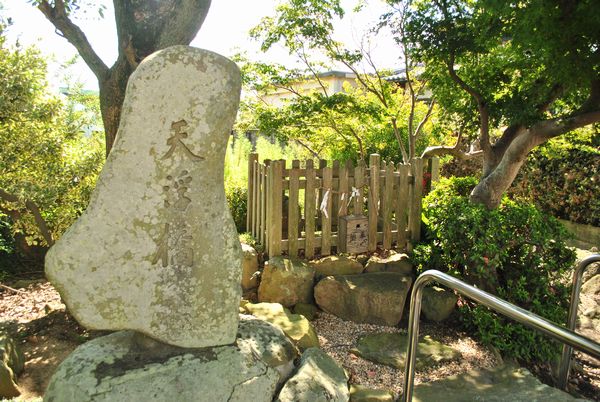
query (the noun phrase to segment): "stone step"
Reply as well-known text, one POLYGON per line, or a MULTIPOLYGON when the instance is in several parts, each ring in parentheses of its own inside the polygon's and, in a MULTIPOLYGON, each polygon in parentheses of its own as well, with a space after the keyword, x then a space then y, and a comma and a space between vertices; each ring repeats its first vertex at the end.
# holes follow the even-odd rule
POLYGON ((545 402, 549 401, 558 402, 564 402, 585 401, 585 399, 578 399, 567 393, 542 383, 525 368, 517 368, 513 366, 502 366, 494 369, 480 369, 461 374, 448 377, 442 380, 416 385, 414 389, 413 402, 431 402, 443 400, 445 402, 471 401, 484 402, 545 402))

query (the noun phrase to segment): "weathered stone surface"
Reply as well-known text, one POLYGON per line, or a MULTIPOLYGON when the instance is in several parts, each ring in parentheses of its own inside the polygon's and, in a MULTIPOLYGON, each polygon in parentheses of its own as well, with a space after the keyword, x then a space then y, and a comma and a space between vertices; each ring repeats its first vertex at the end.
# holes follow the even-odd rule
POLYGON ((588 295, 600 295, 600 275, 596 275, 596 276, 591 277, 588 281, 583 284, 581 288, 581 292, 588 295))
POLYGON ((231 127, 236 115, 240 90, 240 72, 234 63, 212 52, 184 46, 173 46, 147 57, 138 67, 129 80, 117 139, 102 171, 88 208, 48 253, 46 259, 46 275, 61 294, 70 312, 87 328, 111 330, 133 329, 170 344, 185 347, 199 347, 233 343, 237 331, 238 317, 237 307, 241 292, 241 250, 234 223, 226 203, 223 181, 224 155, 231 127))
POLYGON ((276 401, 283 402, 340 402, 349 400, 348 377, 343 368, 338 365, 335 360, 324 352, 317 348, 310 348, 303 353, 297 372, 289 379, 283 387, 276 401))
POLYGON ((258 274, 259 270, 258 255, 256 251, 252 246, 243 243, 241 244, 243 253, 242 266, 242 288, 244 291, 252 289, 258 287, 258 274))
MULTIPOLYGON (((383 364, 397 368, 404 368, 408 341, 408 337, 406 334, 394 333, 377 333, 373 334, 368 334, 359 338, 356 347, 351 350, 352 353, 374 362, 383 364)), ((420 340, 417 347, 416 368, 419 370, 437 364, 458 359, 462 355, 454 349, 444 345, 428 336, 424 336, 420 340)))
POLYGON ((434 401, 455 402, 471 401, 492 402, 545 402, 549 401, 558 402, 565 402, 584 401, 575 398, 565 392, 556 389, 542 383, 524 368, 502 367, 494 370, 474 370, 463 374, 451 376, 439 381, 417 384, 414 389, 413 402, 430 402, 434 401))
POLYGON ((370 388, 360 385, 356 385, 354 384, 350 386, 350 402, 394 402, 394 394, 391 390, 370 388))
POLYGON ((328 256, 316 261, 311 262, 310 264, 315 270, 315 276, 319 279, 326 276, 337 275, 344 275, 359 274, 364 271, 363 265, 356 261, 345 256, 328 256))
POLYGON ((238 333, 237 345, 246 354, 253 354, 257 356, 270 367, 276 369, 279 374, 279 384, 287 379, 291 373, 294 367, 294 361, 298 356, 297 349, 280 328, 270 323, 250 315, 241 315, 238 333))
POLYGON ((370 257, 366 264, 365 271, 369 273, 376 272, 395 272, 407 275, 413 275, 413 268, 411 263, 410 263, 408 255, 399 253, 392 253, 386 258, 382 258, 378 256, 374 255, 370 257))
POLYGON ((239 347, 234 345, 192 349, 175 347, 157 342, 129 331, 121 331, 89 342, 79 347, 61 364, 52 378, 43 400, 49 402, 124 401, 204 401, 208 402, 219 401, 259 402, 272 400, 276 389, 280 374, 261 359, 273 338, 251 335, 238 342, 239 347), (253 341, 267 342, 256 346, 251 345, 253 341))
POLYGON ((16 343, 7 333, 0 331, 0 398, 10 398, 18 396, 21 393, 17 385, 17 375, 23 370, 25 358, 16 343))
POLYGON ((294 314, 298 314, 302 315, 306 318, 311 321, 316 318, 316 315, 318 311, 318 309, 315 305, 311 304, 301 303, 299 303, 294 306, 293 311, 294 314))
POLYGON ((412 282, 410 277, 398 273, 386 272, 355 275, 333 276, 325 278, 319 282, 315 288, 315 298, 319 307, 323 310, 344 319, 362 323, 368 323, 393 326, 399 323, 402 317, 405 301, 412 282))
POLYGON ((279 303, 257 303, 259 304, 246 303, 243 308, 249 313, 262 320, 264 320, 280 328, 292 341, 299 349, 303 350, 312 347, 319 347, 319 341, 315 330, 311 323, 304 317, 297 314, 293 314, 279 303))
POLYGON ((258 298, 259 302, 264 302, 279 303, 286 307, 290 307, 298 303, 311 303, 313 300, 313 295, 314 277, 315 273, 314 268, 299 259, 277 256, 270 259, 265 263, 258 292, 258 298))
POLYGON ((422 311, 426 318, 429 320, 440 322, 448 318, 454 310, 459 297, 452 292, 442 288, 434 286, 431 287, 428 287, 423 290, 422 301, 422 311))

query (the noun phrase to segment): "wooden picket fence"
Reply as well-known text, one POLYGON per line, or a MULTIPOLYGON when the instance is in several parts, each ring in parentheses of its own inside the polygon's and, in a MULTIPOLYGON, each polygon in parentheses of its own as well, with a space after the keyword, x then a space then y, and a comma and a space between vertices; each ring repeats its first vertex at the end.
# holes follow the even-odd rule
MULTIPOLYGON (((311 258, 317 255, 326 256, 341 248, 339 242, 346 241, 338 235, 339 218, 348 215, 365 215, 368 219, 368 251, 375 251, 378 247, 386 249, 396 248, 402 250, 409 249, 413 243, 420 239, 421 205, 424 188, 424 161, 416 158, 410 165, 382 162, 378 154, 370 155, 368 167, 361 160, 356 167, 352 163, 340 164, 338 160, 329 163, 325 160, 319 161, 319 166, 315 168, 312 160, 308 160, 301 165, 297 159, 288 168, 284 160, 265 161, 259 164, 258 154, 253 153, 249 155, 248 174, 247 230, 265 247, 268 256, 274 256, 284 254, 311 258)), ((431 182, 438 179, 438 159, 426 160, 431 182)))

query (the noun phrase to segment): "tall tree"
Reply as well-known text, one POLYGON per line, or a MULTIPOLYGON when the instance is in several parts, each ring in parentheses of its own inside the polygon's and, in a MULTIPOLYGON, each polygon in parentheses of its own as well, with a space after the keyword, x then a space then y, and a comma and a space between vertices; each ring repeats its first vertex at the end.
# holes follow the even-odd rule
POLYGON ((471 201, 484 204, 489 208, 497 208, 503 194, 509 188, 530 151, 546 141, 575 129, 600 121, 600 10, 596 0, 412 0, 387 0, 392 4, 411 3, 411 11, 407 27, 407 40, 413 43, 412 56, 425 63, 425 74, 439 103, 448 116, 459 116, 467 128, 476 130, 480 148, 483 153, 483 176, 471 194, 471 201))
POLYGON ((94 3, 77 0, 32 0, 36 6, 55 27, 58 33, 72 44, 98 79, 100 94, 100 104, 106 139, 106 155, 111 150, 119 124, 126 86, 129 78, 138 65, 145 57, 158 50, 174 45, 188 45, 197 34, 207 14, 211 0, 170 0, 154 1, 132 0, 113 0, 118 41, 118 58, 111 67, 107 66, 94 50, 83 31, 71 19, 72 14, 81 7, 92 7, 94 3))
MULTIPOLYGON (((273 129, 295 131, 295 137, 311 142, 311 137, 332 146, 331 137, 324 138, 323 134, 326 130, 332 133, 347 149, 351 147, 358 150, 358 156, 364 158, 366 152, 393 148, 393 159, 407 163, 417 155, 417 143, 427 139, 424 130, 431 117, 435 103, 432 99, 428 104, 420 101, 426 82, 415 79, 415 66, 407 56, 402 59, 406 89, 401 88, 383 77, 391 72, 379 69, 374 62, 367 43, 377 33, 375 27, 370 33, 371 38, 364 38, 359 49, 350 49, 334 38, 334 22, 344 17, 345 12, 339 0, 288 0, 278 5, 274 16, 266 17, 250 32, 253 37, 261 41, 262 51, 267 51, 276 43, 281 43, 303 68, 291 71, 277 66, 255 63, 242 70, 255 79, 252 83, 260 90, 279 89, 295 95, 286 106, 277 110, 260 105, 258 119, 264 129, 270 124, 273 129), (347 87, 345 92, 333 93, 321 73, 336 63, 351 71, 355 78, 355 85, 347 87), (298 91, 299 83, 308 80, 318 83, 316 90, 311 92, 298 91)), ((399 56, 405 55, 406 46, 401 46, 399 56)), ((396 18, 396 28, 401 27, 396 18)))

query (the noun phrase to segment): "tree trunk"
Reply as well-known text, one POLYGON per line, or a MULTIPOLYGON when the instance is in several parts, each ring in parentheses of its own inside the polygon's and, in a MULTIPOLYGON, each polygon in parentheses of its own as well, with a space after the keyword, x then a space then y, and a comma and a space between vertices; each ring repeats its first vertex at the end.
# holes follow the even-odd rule
POLYGON ((503 195, 511 185, 516 177, 528 154, 534 147, 545 141, 540 135, 535 135, 529 130, 525 130, 511 142, 504 152, 490 152, 490 158, 484 158, 484 174, 481 180, 472 191, 470 197, 470 202, 483 204, 489 209, 497 208, 500 204, 503 195))
POLYGON ((97 77, 100 91, 100 107, 105 128, 106 150, 107 157, 112 148, 119 125, 127 81, 140 62, 151 53, 175 45, 188 45, 196 35, 204 20, 212 0, 176 0, 150 1, 114 0, 115 18, 118 39, 119 57, 112 67, 108 68, 96 53, 82 30, 70 20, 69 0, 41 0, 37 7, 55 27, 58 33, 65 38, 76 48, 83 59, 97 77))
POLYGON ((116 137, 120 121, 127 83, 129 77, 134 70, 124 58, 120 58, 110 70, 106 78, 99 82, 100 96, 100 106, 105 132, 105 136, 106 156, 108 156, 116 137))

